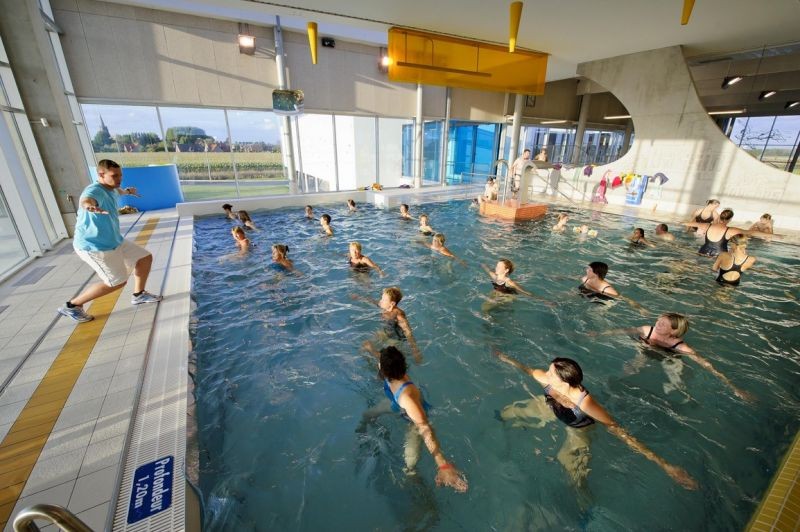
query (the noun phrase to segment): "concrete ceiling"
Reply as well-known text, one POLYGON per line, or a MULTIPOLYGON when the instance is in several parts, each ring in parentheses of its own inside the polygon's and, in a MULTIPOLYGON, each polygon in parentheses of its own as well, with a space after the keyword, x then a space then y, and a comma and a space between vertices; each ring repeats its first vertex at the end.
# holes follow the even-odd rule
MULTIPOLYGON (((688 26, 679 25, 683 0, 605 0, 601 2, 583 0, 528 1, 524 5, 517 46, 550 53, 547 81, 575 77, 578 63, 675 45, 683 45, 687 56, 722 53, 786 44, 800 40, 800 0, 697 0, 688 26)), ((386 43, 386 30, 392 25, 406 26, 504 44, 508 38, 509 0, 287 0, 276 2, 255 0, 113 0, 125 4, 273 25, 275 15, 280 15, 285 27, 305 31, 305 22, 318 21, 320 34, 351 40, 381 44, 386 43)))

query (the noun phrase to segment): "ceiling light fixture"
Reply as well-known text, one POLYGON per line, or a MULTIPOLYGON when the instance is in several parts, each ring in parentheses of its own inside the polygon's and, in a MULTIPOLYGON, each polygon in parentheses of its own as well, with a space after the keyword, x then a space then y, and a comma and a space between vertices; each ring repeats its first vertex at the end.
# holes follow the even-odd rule
POLYGON ((790 109, 796 107, 800 105, 800 101, 787 101, 785 105, 785 109, 790 109))
POLYGON ((631 117, 631 115, 612 115, 608 116, 604 116, 604 119, 607 120, 626 119, 632 118, 631 117))
POLYGON ((509 36, 509 52, 513 53, 515 50, 518 33, 523 5, 522 1, 515 1, 510 4, 509 36))
POLYGON ((775 90, 767 90, 761 92, 758 98, 759 101, 764 100, 773 96, 778 92, 775 90))
POLYGON ((240 23, 239 27, 238 44, 240 53, 250 55, 254 55, 255 51, 255 36, 250 33, 248 24, 240 23))
POLYGON ((540 122, 542 125, 559 124, 567 123, 567 120, 547 120, 549 121, 544 121, 540 122))
POLYGON ((714 111, 708 112, 709 115, 719 115, 736 114, 740 114, 744 113, 747 109, 736 109, 732 110, 728 110, 714 111))
POLYGON ((745 78, 742 76, 726 76, 723 81, 721 87, 722 89, 726 89, 731 86, 743 80, 745 78))

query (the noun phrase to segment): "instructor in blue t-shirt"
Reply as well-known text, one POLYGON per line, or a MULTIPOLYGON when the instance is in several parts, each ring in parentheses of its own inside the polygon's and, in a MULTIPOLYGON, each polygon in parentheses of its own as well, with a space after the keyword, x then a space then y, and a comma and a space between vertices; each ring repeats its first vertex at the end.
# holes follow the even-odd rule
POLYGON ((145 285, 151 269, 153 256, 144 248, 123 238, 120 230, 117 203, 118 195, 138 195, 134 187, 121 189, 122 169, 116 162, 105 159, 97 163, 98 181, 88 186, 81 195, 74 236, 73 246, 78 256, 93 268, 102 282, 93 284, 80 294, 58 309, 59 313, 82 323, 95 318, 84 311, 83 305, 97 298, 122 288, 133 270, 135 281, 132 304, 157 303, 163 298, 146 292, 145 285))

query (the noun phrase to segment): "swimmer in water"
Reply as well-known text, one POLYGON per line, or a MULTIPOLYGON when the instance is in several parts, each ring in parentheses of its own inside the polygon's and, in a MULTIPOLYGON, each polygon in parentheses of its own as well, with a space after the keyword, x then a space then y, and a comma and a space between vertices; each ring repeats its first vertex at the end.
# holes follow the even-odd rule
POLYGON ((320 218, 320 224, 324 233, 328 236, 333 236, 334 233, 330 225, 331 219, 330 215, 324 213, 320 218))
POLYGON ((238 220, 238 216, 233 211, 233 206, 227 203, 222 205, 222 208, 225 213, 226 217, 233 220, 238 220))
POLYGON ((426 236, 432 236, 435 232, 433 228, 429 226, 429 219, 426 214, 422 214, 419 218, 419 232, 426 236))
POLYGON ((705 241, 698 251, 698 254, 710 257, 717 257, 720 253, 728 251, 728 242, 732 237, 740 234, 769 239, 774 236, 781 236, 754 230, 746 230, 728 225, 734 214, 731 209, 725 209, 720 213, 719 222, 713 224, 694 222, 688 222, 683 224, 692 227, 696 227, 699 229, 698 234, 703 230, 705 241))
POLYGON ((241 209, 238 213, 238 217, 245 229, 255 230, 256 226, 250 217, 247 211, 241 209))
POLYGON ((306 219, 310 220, 314 220, 313 207, 310 205, 306 205, 305 208, 305 215, 306 219))
POLYGON ((462 260, 456 256, 445 246, 445 242, 446 238, 442 233, 437 233, 432 237, 432 241, 430 244, 423 242, 422 245, 444 256, 455 259, 465 265, 466 263, 462 260))
POLYGON ((366 412, 362 423, 365 423, 383 413, 394 412, 402 414, 406 419, 412 422, 408 427, 404 447, 405 471, 407 475, 414 475, 419 457, 420 442, 424 442, 437 466, 436 485, 451 487, 457 492, 466 492, 468 488, 467 478, 443 455, 441 447, 427 416, 430 407, 419 387, 413 383, 407 373, 408 367, 405 357, 402 352, 392 345, 377 351, 370 342, 365 342, 363 348, 377 358, 386 399, 366 412))
POLYGON ((347 202, 349 212, 356 212, 357 210, 356 204, 355 204, 354 200, 350 199, 348 199, 347 202))
POLYGON ((587 266, 579 288, 580 293, 588 298, 600 301, 610 301, 615 299, 619 299, 623 300, 639 311, 643 315, 647 313, 646 309, 631 299, 621 295, 605 278, 608 272, 608 265, 603 262, 592 262, 587 266))
MULTIPOLYGON (((557 223, 552 227, 552 231, 557 232, 563 232, 566 228, 566 224, 569 220, 569 216, 565 213, 559 213, 557 223)), ((587 229, 588 231, 588 226, 587 229)))
POLYGON ((374 269, 378 272, 380 276, 384 275, 383 271, 368 257, 362 254, 362 245, 358 242, 350 242, 349 247, 349 254, 348 263, 351 268, 357 271, 369 271, 370 269, 374 269))
POLYGON ((289 251, 289 246, 282 244, 273 244, 272 247, 272 259, 273 263, 277 264, 289 271, 293 271, 294 267, 293 262, 286 257, 289 251))
POLYGON ((770 213, 766 213, 761 216, 759 221, 751 225, 750 230, 752 231, 756 231, 767 234, 774 234, 773 221, 770 213))
MULTIPOLYGON (((716 199, 709 199, 705 206, 694 211, 688 221, 701 224, 711 224, 719 222, 721 214, 716 211, 720 205, 720 201, 716 199)), ((706 227, 690 226, 686 229, 689 231, 698 231, 698 236, 702 236, 705 232, 706 227)))
MULTIPOLYGON (((684 355, 712 374, 719 379, 733 391, 736 396, 744 400, 751 400, 750 395, 739 389, 724 375, 720 372, 705 358, 701 356, 683 340, 689 328, 689 321, 684 315, 673 313, 665 313, 660 315, 655 324, 625 329, 616 329, 600 333, 602 335, 627 334, 635 337, 648 346, 660 348, 675 355, 669 359, 664 359, 665 363, 675 364, 679 355, 684 355)), ((683 387, 679 380, 682 366, 674 368, 665 367, 671 382, 671 387, 665 386, 665 393, 671 388, 678 388, 683 387)), ((634 362, 632 368, 637 369, 643 366, 647 359, 641 353, 634 362)))
POLYGON ((604 424, 608 431, 625 443, 632 449, 658 465, 672 479, 686 489, 693 490, 698 488, 696 481, 682 468, 669 464, 622 428, 582 385, 583 373, 577 362, 568 358, 554 358, 546 371, 529 367, 502 353, 495 353, 498 359, 520 370, 533 378, 544 388, 544 395, 524 401, 515 402, 502 410, 501 415, 502 420, 524 420, 533 418, 540 420, 533 427, 541 427, 556 419, 567 425, 567 439, 558 454, 559 461, 565 468, 574 484, 580 487, 585 483, 589 471, 588 464, 590 457, 588 439, 585 428, 597 422, 604 424))
POLYGON ((632 234, 628 239, 632 246, 641 247, 655 247, 655 245, 646 239, 644 235, 644 228, 635 228, 632 234))
POLYGON ((675 240, 675 236, 671 233, 669 231, 667 224, 661 223, 656 226, 655 231, 656 238, 666 241, 670 242, 675 240))
POLYGON ((491 278, 493 291, 497 293, 511 295, 521 294, 529 296, 533 296, 533 294, 527 291, 508 276, 514 271, 514 266, 511 260, 505 259, 500 259, 497 263, 494 271, 492 271, 485 265, 481 263, 481 266, 491 278))
POLYGON ((409 206, 406 204, 401 204, 399 208, 400 212, 401 219, 408 220, 412 220, 413 218, 410 214, 409 210, 409 206))
POLYGON ((711 270, 718 273, 716 281, 722 285, 739 286, 743 271, 751 268, 756 261, 756 257, 746 254, 747 238, 743 235, 738 235, 731 238, 728 243, 729 252, 722 252, 717 258, 711 270))
POLYGON ((599 233, 595 230, 589 228, 586 224, 579 226, 573 228, 573 232, 582 235, 587 235, 590 237, 596 237, 599 233))
POLYGON ((390 287, 383 290, 380 300, 376 300, 355 294, 351 295, 351 299, 364 301, 371 304, 379 307, 381 311, 381 316, 385 323, 385 328, 386 338, 390 340, 406 340, 410 347, 415 360, 418 364, 422 362, 422 355, 417 345, 405 313, 398 305, 402 299, 403 295, 399 288, 395 287, 390 287))
POLYGON ((240 253, 244 253, 248 251, 251 245, 251 244, 245 233, 244 229, 240 226, 236 226, 231 229, 231 232, 236 244, 240 251, 240 253))

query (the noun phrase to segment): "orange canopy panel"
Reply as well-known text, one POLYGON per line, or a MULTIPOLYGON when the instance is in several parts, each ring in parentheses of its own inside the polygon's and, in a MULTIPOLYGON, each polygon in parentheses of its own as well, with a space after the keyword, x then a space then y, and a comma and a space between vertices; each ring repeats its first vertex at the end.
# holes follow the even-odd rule
POLYGON ((518 49, 512 54, 507 47, 397 27, 392 27, 388 34, 388 50, 390 61, 388 73, 390 81, 407 82, 534 95, 542 95, 544 91, 548 54, 518 49))

